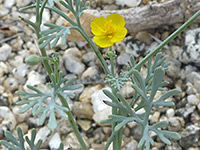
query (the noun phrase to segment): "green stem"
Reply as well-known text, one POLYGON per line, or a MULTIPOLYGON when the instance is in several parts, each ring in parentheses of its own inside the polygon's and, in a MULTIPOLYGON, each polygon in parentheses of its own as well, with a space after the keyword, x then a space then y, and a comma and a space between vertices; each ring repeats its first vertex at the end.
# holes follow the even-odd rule
POLYGON ((73 131, 75 134, 79 142, 83 149, 84 150, 88 150, 88 148, 83 139, 78 129, 75 121, 72 114, 67 102, 66 101, 62 96, 58 95, 61 101, 63 106, 67 108, 68 108, 69 111, 67 112, 68 118, 69 121, 73 130, 73 131))
POLYGON ((87 41, 91 47, 94 51, 96 55, 100 61, 105 73, 107 74, 111 73, 110 72, 106 63, 105 60, 97 47, 88 35, 80 25, 78 29, 79 31, 82 35, 87 41))
POLYGON ((141 67, 145 62, 149 60, 149 58, 150 58, 156 54, 166 45, 179 34, 193 22, 200 16, 200 9, 198 12, 194 14, 191 18, 180 27, 166 39, 153 51, 151 52, 145 57, 137 64, 127 73, 127 76, 130 76, 135 68, 136 69, 137 69, 141 67))

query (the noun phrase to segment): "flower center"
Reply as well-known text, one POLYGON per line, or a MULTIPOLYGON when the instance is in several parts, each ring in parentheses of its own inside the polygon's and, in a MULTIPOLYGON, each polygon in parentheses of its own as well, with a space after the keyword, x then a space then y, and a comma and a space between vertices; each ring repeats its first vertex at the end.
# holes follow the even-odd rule
POLYGON ((114 28, 112 23, 111 22, 107 22, 107 24, 106 22, 103 28, 106 35, 109 39, 113 37, 114 32, 114 28))

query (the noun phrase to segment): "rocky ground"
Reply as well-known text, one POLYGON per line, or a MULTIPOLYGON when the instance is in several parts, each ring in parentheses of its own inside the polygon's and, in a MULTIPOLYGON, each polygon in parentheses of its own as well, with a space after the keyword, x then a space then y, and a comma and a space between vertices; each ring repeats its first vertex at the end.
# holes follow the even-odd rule
MULTIPOLYGON (((45 84, 48 80, 46 73, 42 65, 32 67, 24 63, 25 58, 32 54, 39 55, 38 47, 36 37, 33 30, 25 24, 19 20, 18 16, 33 20, 35 19, 33 10, 26 11, 25 13, 17 11, 19 8, 25 6, 34 2, 34 0, 0 0, 0 124, 0 139, 4 139, 4 131, 9 130, 16 135, 16 128, 21 127, 24 134, 30 135, 32 128, 36 128, 37 132, 36 140, 41 138, 45 143, 41 147, 45 149, 56 148, 62 140, 66 148, 71 146, 73 150, 79 150, 80 147, 67 119, 57 117, 58 127, 55 131, 50 131, 47 127, 47 122, 40 127, 36 123, 38 119, 32 116, 31 111, 21 114, 17 113, 21 107, 15 104, 20 101, 20 97, 14 93, 18 90, 27 90, 26 84, 36 86, 44 91, 49 89, 45 84)), ((155 140, 155 145, 151 148, 154 150, 196 150, 200 149, 200 62, 200 28, 198 24, 194 24, 172 41, 162 50, 163 55, 167 56, 167 62, 171 63, 165 77, 169 84, 166 89, 177 88, 182 90, 181 94, 171 98, 176 104, 174 107, 157 108, 154 113, 150 118, 150 122, 153 123, 163 120, 167 120, 169 124, 168 130, 178 132, 182 138, 178 141, 173 141, 172 146, 167 146, 160 141, 155 135, 151 134, 155 140)), ((102 150, 111 133, 111 127, 100 124, 100 120, 105 119, 111 112, 111 108, 105 105, 102 100, 107 99, 101 90, 105 88, 110 89, 102 82, 105 76, 97 59, 94 53, 86 42, 81 42, 75 43, 69 41, 67 45, 58 44, 54 49, 48 49, 48 55, 56 51, 60 53, 60 68, 66 77, 70 79, 74 76, 78 76, 78 82, 83 83, 84 87, 76 92, 75 98, 69 101, 70 106, 76 119, 83 136, 92 150, 102 150)), ((172 33, 176 29, 181 25, 179 23, 172 26, 163 26, 162 28, 145 31, 132 35, 128 35, 122 42, 118 43, 114 46, 118 55, 116 62, 117 72, 127 69, 127 62, 132 54, 137 61, 142 59, 146 54, 155 48, 158 44, 172 33)), ((91 9, 124 9, 128 7, 141 7, 150 3, 156 3, 156 1, 143 0, 140 6, 136 6, 136 3, 129 4, 130 1, 110 0, 96 0, 91 2, 91 9)), ((136 150, 141 134, 140 126, 134 123, 130 123, 124 128, 123 145, 123 150, 136 150)), ((65 23, 63 19, 55 14, 45 10, 44 15, 44 22, 49 22, 61 25, 65 23)), ((135 93, 128 82, 120 91, 129 100, 135 93)), ((107 49, 102 49, 103 54, 107 49)), ((4 149, 1 145, 0 149, 4 149)))

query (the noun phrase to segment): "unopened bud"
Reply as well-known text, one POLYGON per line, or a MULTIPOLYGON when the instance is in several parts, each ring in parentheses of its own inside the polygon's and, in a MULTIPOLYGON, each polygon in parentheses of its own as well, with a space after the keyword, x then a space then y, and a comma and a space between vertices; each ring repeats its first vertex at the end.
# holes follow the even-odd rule
POLYGON ((41 57, 40 57, 36 55, 31 55, 29 56, 25 59, 25 62, 30 65, 34 65, 38 64, 41 60, 41 57))

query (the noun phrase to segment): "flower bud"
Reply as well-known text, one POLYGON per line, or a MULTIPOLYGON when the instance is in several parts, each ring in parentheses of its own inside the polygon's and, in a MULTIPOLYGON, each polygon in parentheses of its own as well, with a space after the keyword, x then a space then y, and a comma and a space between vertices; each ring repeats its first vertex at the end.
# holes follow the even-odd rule
POLYGON ((25 62, 30 65, 34 65, 38 64, 41 60, 41 58, 39 56, 35 55, 31 55, 29 56, 25 59, 25 62))

